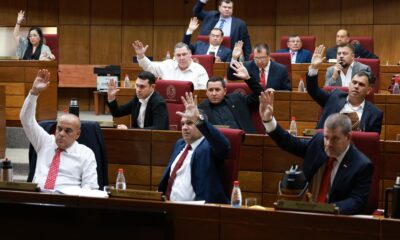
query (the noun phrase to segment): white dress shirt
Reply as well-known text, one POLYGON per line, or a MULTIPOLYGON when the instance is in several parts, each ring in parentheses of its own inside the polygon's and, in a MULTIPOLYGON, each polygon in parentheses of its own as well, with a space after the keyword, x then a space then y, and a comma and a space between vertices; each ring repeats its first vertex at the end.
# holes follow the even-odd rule
POLYGON ((220 45, 216 46, 214 46, 210 44, 209 48, 208 49, 206 54, 208 55, 211 53, 209 52, 214 52, 214 56, 218 56, 217 55, 220 45))
POLYGON ((340 71, 340 75, 342 83, 342 86, 345 87, 349 87, 349 85, 352 79, 352 71, 354 63, 354 61, 353 61, 348 68, 347 72, 346 73, 345 75, 343 71, 340 71))
POLYGON ((163 80, 177 80, 192 81, 194 86, 194 90, 202 89, 206 89, 206 85, 208 80, 208 76, 207 72, 202 65, 199 64, 192 61, 189 67, 183 71, 179 68, 178 63, 174 60, 170 59, 160 62, 153 62, 146 57, 141 58, 143 59, 138 59, 139 66, 143 68, 143 70, 148 71, 159 77, 163 80))
POLYGON ((147 106, 149 100, 152 95, 153 95, 154 91, 145 99, 139 99, 139 101, 141 104, 138 117, 137 120, 138 125, 140 128, 144 128, 145 117, 145 113, 147 106))
MULTIPOLYGON (((70 147, 61 152, 59 170, 56 180, 55 189, 63 189, 61 188, 76 186, 87 189, 98 189, 97 174, 96 168, 97 166, 94 153, 91 149, 75 141, 70 147)), ((39 125, 35 119, 37 96, 29 94, 26 98, 20 113, 21 124, 22 124, 26 135, 33 146, 37 153, 37 162, 33 182, 37 183, 42 188, 44 187, 52 160, 55 154, 57 147, 55 140, 55 136, 49 134, 41 127, 39 125)))
POLYGON ((289 50, 289 51, 291 58, 291 63, 293 63, 291 64, 296 63, 296 59, 297 57, 298 51, 293 51, 289 50))
POLYGON ((341 110, 340 113, 347 113, 356 112, 359 120, 361 120, 362 115, 365 104, 365 98, 364 100, 360 105, 355 107, 348 101, 348 96, 346 102, 344 106, 341 110))
POLYGON ((222 27, 222 30, 224 34, 224 36, 230 36, 231 32, 232 18, 233 17, 228 17, 230 18, 220 18, 219 20, 214 27, 215 28, 219 28, 220 24, 221 24, 221 20, 224 19, 225 21, 222 27))
MULTIPOLYGON (((171 190, 170 199, 172 201, 193 201, 196 196, 192 185, 191 178, 191 162, 192 156, 198 145, 203 141, 204 137, 201 137, 191 144, 191 149, 188 153, 181 167, 177 172, 176 177, 171 190)), ((181 155, 184 153, 185 146, 177 156, 171 166, 170 172, 170 176, 181 155)))

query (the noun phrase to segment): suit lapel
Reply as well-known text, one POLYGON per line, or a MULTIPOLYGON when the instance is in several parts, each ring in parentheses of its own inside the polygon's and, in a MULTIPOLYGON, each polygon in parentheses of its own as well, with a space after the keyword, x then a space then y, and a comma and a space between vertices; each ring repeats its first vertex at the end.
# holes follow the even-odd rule
POLYGON ((345 177, 350 169, 351 169, 351 157, 353 150, 353 148, 351 144, 349 148, 349 149, 343 159, 338 169, 334 178, 334 180, 330 189, 329 194, 330 198, 332 197, 332 193, 336 192, 335 191, 335 189, 340 187, 339 183, 344 181, 340 180, 345 177))
POLYGON ((371 115, 370 114, 371 110, 369 103, 369 101, 368 103, 366 99, 365 102, 365 103, 362 115, 360 121, 360 129, 361 131, 365 131, 366 127, 367 120, 367 116, 371 115))

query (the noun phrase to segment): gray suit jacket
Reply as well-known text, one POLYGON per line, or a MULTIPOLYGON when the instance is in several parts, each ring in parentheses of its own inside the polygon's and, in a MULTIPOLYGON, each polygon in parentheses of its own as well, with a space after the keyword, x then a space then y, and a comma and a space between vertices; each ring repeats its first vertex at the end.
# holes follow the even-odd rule
MULTIPOLYGON (((342 86, 342 80, 340 74, 336 80, 332 78, 332 77, 334 70, 334 66, 332 66, 327 69, 325 80, 325 86, 342 86)), ((371 71, 370 67, 366 65, 356 61, 354 61, 354 63, 352 73, 352 77, 357 73, 361 71, 365 71, 367 73, 371 75, 371 71)))

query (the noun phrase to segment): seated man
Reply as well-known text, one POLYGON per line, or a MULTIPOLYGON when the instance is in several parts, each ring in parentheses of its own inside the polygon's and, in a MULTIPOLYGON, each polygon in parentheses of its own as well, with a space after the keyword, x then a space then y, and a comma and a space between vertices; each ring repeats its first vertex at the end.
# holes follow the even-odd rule
POLYGON ((197 41, 194 45, 190 44, 192 33, 199 27, 198 21, 196 17, 191 19, 191 20, 185 35, 184 36, 182 42, 188 45, 194 54, 200 54, 215 55, 215 62, 229 62, 231 58, 231 53, 232 53, 231 49, 225 47, 225 46, 221 45, 224 37, 222 29, 216 28, 212 29, 209 35, 209 44, 202 41, 197 41))
POLYGON ((348 44, 337 47, 337 63, 333 66, 329 67, 326 72, 325 82, 325 86, 339 86, 348 87, 352 79, 357 72, 363 71, 371 75, 372 78, 370 67, 357 61, 354 61, 354 49, 352 45, 348 44))
POLYGON ((243 65, 243 63, 235 62, 232 68, 236 71, 235 76, 245 80, 246 83, 253 92, 254 93, 244 96, 240 93, 233 93, 226 95, 226 88, 224 79, 220 77, 211 77, 207 83, 207 92, 206 92, 208 99, 204 100, 199 106, 207 116, 209 122, 215 125, 225 125, 231 127, 229 128, 241 129, 248 133, 256 134, 257 132, 252 122, 251 115, 251 111, 257 109, 259 102, 258 97, 263 90, 259 84, 254 79, 250 77, 246 69, 243 65))
POLYGON ((377 56, 365 49, 358 43, 353 44, 353 43, 350 43, 350 33, 345 29, 341 29, 337 32, 336 39, 336 46, 333 47, 328 49, 326 53, 326 59, 330 60, 331 59, 336 59, 337 54, 337 50, 340 45, 348 44, 352 44, 354 45, 354 53, 356 58, 378 58, 377 56))
MULTIPOLYGON (((269 48, 267 44, 259 44, 254 47, 253 55, 254 53, 254 61, 245 61, 244 64, 250 76, 260 83, 263 88, 271 88, 275 90, 284 90, 291 91, 291 86, 286 66, 276 62, 271 61, 270 56, 270 52, 269 48)), ((241 53, 241 42, 237 42, 232 54, 232 61, 237 61, 241 53)), ((228 67, 227 76, 229 80, 235 80, 239 79, 233 74, 233 69, 229 68, 228 67)))
POLYGON ((311 61, 311 54, 310 50, 302 49, 302 41, 299 35, 295 34, 288 36, 287 47, 286 49, 280 49, 276 52, 280 52, 282 53, 286 52, 290 53, 291 57, 291 63, 310 63, 311 61))
POLYGON ((80 134, 80 121, 78 117, 72 114, 64 114, 58 119, 55 135, 48 134, 44 129, 40 127, 35 118, 36 110, 36 104, 39 93, 46 89, 50 82, 50 74, 47 70, 43 69, 39 71, 30 91, 22 107, 20 114, 20 120, 26 135, 33 146, 37 153, 37 162, 33 182, 38 184, 40 188, 49 190, 58 189, 69 187, 80 187, 86 189, 98 189, 97 174, 96 168, 97 166, 95 156, 92 150, 84 145, 80 144, 76 141, 80 134))
MULTIPOLYGON (((348 114, 352 120, 353 124, 353 130, 358 130, 370 132, 376 132, 380 133, 382 124, 383 112, 371 103, 365 100, 366 97, 372 89, 374 79, 368 74, 362 71, 355 74, 354 75, 349 85, 348 93, 339 90, 335 90, 330 93, 322 90, 318 86, 318 70, 324 58, 322 57, 325 48, 322 44, 314 52, 312 60, 307 76, 307 91, 312 98, 323 108, 320 119, 317 125, 317 128, 322 128, 327 117, 333 113, 339 112, 348 114)), ((347 46, 343 49, 349 49, 347 46)))
MULTIPOLYGON (((166 103, 163 97, 159 93, 154 91, 156 78, 152 73, 144 71, 139 74, 135 84, 136 94, 132 100, 121 106, 119 106, 116 100, 116 94, 119 90, 116 86, 115 80, 111 79, 108 83, 108 103, 110 111, 113 117, 121 117, 131 114, 131 127, 134 128, 150 129, 155 130, 168 130, 169 128, 168 113, 166 103)), ((123 129, 127 129, 127 126, 123 125, 118 125, 118 128, 123 129)))
POLYGON ((181 42, 175 45, 174 54, 174 59, 168 59, 161 62, 153 62, 146 57, 145 53, 148 47, 148 44, 144 47, 141 41, 136 41, 132 44, 136 52, 139 65, 141 67, 146 71, 148 71, 152 73, 158 77, 163 80, 179 80, 192 81, 194 86, 194 90, 202 89, 206 89, 206 84, 208 79, 208 75, 206 71, 203 66, 197 63, 193 62, 192 57, 191 50, 187 44, 181 42))
POLYGON ((336 205, 339 209, 339 213, 344 214, 361 214, 368 199, 373 171, 373 163, 351 143, 351 120, 345 115, 337 113, 330 115, 325 122, 323 133, 318 133, 311 139, 302 139, 292 136, 278 124, 273 116, 273 92, 266 92, 261 94, 260 101, 260 115, 269 136, 283 149, 297 156, 304 158, 303 163, 304 174, 311 185, 310 189, 313 196, 313 200, 320 203, 331 203, 336 205))
POLYGON ((224 160, 228 155, 230 148, 230 144, 223 134, 214 127, 199 113, 196 102, 193 98, 192 93, 187 93, 186 98, 182 97, 185 107, 185 112, 176 112, 182 117, 181 121, 182 125, 182 139, 179 139, 175 145, 169 163, 164 172, 159 186, 158 191, 163 192, 170 201, 184 201, 203 200, 209 203, 228 203, 229 198, 225 195, 221 179, 223 174, 224 160))

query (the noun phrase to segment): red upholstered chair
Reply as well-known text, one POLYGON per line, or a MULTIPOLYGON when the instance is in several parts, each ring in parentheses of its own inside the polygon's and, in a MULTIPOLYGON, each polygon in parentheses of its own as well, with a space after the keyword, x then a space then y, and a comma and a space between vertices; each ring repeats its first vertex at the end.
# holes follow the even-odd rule
POLYGON ((378 93, 379 89, 380 77, 380 60, 378 59, 357 58, 356 58, 355 60, 366 65, 370 66, 371 69, 375 77, 375 83, 373 88, 375 93, 378 93))
POLYGON ((284 65, 287 67, 289 79, 292 83, 292 75, 291 58, 289 53, 271 53, 270 55, 273 59, 274 61, 284 65))
MULTIPOLYGON (((246 83, 227 83, 226 86, 227 90, 227 94, 234 93, 238 92, 244 95, 250 94, 251 92, 250 88, 248 87, 246 83)), ((262 123, 259 113, 258 108, 252 109, 251 116, 253 124, 256 129, 257 133, 261 134, 265 134, 265 129, 263 124, 262 123)))
POLYGON ((46 45, 49 46, 50 49, 53 54, 56 58, 57 61, 59 57, 58 40, 58 35, 56 34, 44 34, 44 40, 46 45))
MULTIPOLYGON (((302 48, 308 50, 312 53, 314 52, 315 48, 316 37, 314 36, 300 36, 300 38, 302 41, 302 48)), ((282 49, 286 49, 287 47, 288 36, 281 36, 280 44, 280 48, 282 49)))
MULTIPOLYGON (((335 89, 339 89, 344 92, 348 92, 348 87, 334 86, 324 86, 323 89, 324 90, 329 92, 335 90, 335 89)), ((374 92, 372 91, 366 96, 366 100, 370 101, 370 102, 374 103, 374 92)))
POLYGON ((192 55, 192 59, 197 59, 198 63, 202 65, 206 70, 208 74, 209 77, 213 76, 214 57, 215 56, 209 55, 192 55))
POLYGON ((177 111, 184 111, 185 109, 184 105, 180 96, 184 96, 185 92, 193 92, 194 88, 193 83, 189 81, 169 80, 157 80, 156 83, 155 90, 159 92, 162 97, 164 98, 167 103, 169 122, 170 130, 181 130, 181 117, 176 114, 177 111))
POLYGON ((363 48, 368 50, 369 51, 373 53, 374 51, 374 42, 372 37, 366 36, 354 36, 350 37, 350 44, 353 40, 357 40, 360 43, 363 48))
POLYGON ((223 183, 225 194, 230 197, 231 192, 233 187, 233 182, 238 179, 239 165, 241 145, 244 140, 245 134, 243 130, 237 129, 220 128, 219 130, 223 133, 230 143, 231 147, 230 153, 225 161, 224 168, 223 183))
MULTIPOLYGON (((222 44, 220 45, 222 45, 230 49, 231 49, 231 41, 230 37, 226 36, 223 39, 222 44)), ((198 35, 197 37, 197 41, 202 41, 208 43, 209 43, 209 36, 207 35, 198 35)))

